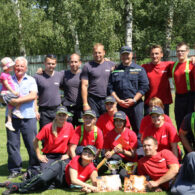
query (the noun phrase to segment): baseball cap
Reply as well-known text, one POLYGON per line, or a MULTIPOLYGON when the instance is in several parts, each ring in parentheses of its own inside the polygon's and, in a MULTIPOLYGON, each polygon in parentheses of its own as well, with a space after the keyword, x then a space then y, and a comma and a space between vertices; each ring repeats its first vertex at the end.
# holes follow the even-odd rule
POLYGON ((67 114, 68 116, 69 112, 66 110, 68 109, 64 106, 59 106, 57 109, 56 114, 63 113, 67 114))
POLYGON ((96 155, 97 151, 96 147, 92 145, 88 145, 82 148, 84 149, 82 150, 89 149, 94 156, 96 155))
POLYGON ((96 114, 94 110, 87 110, 83 113, 83 117, 85 115, 89 115, 94 117, 95 118, 96 118, 96 114))
POLYGON ((116 99, 112 96, 107 96, 105 100, 105 103, 111 102, 114 103, 116 102, 116 99))
POLYGON ((1 61, 1 64, 3 68, 3 70, 7 70, 6 69, 15 65, 15 63, 12 59, 8 57, 4 57, 1 61))
POLYGON ((132 51, 132 49, 128 46, 123 46, 120 51, 120 54, 127 53, 131 53, 132 51))
POLYGON ((115 113, 114 116, 114 120, 117 119, 126 120, 126 115, 123 111, 119 111, 115 113))
POLYGON ((162 108, 160 107, 154 106, 156 107, 154 107, 150 110, 149 115, 154 114, 160 114, 158 115, 164 114, 164 112, 162 108))

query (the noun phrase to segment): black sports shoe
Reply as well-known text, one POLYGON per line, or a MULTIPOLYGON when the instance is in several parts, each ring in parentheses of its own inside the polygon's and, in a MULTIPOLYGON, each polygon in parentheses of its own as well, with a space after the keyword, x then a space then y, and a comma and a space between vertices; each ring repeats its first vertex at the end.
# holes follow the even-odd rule
POLYGON ((11 188, 3 192, 2 191, 2 195, 8 195, 14 193, 18 191, 18 187, 15 185, 14 184, 11 188))
POLYGON ((6 187, 12 182, 9 181, 7 181, 3 183, 0 183, 0 187, 6 187))
POLYGON ((21 173, 23 172, 11 172, 9 176, 6 178, 10 179, 15 178, 23 174, 21 173))

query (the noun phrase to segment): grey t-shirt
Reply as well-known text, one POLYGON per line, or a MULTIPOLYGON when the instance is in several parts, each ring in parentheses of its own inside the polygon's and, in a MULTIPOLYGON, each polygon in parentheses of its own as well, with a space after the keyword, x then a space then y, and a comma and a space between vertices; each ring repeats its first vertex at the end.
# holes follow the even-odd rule
POLYGON ((44 72, 42 73, 44 74, 35 74, 35 76, 34 77, 38 86, 39 106, 46 106, 48 107, 57 106, 61 104, 60 89, 59 91, 60 84, 62 81, 63 76, 64 72, 59 72, 55 71, 53 76, 50 76, 44 72))
POLYGON ((64 92, 64 105, 69 106, 71 105, 69 104, 76 104, 81 103, 81 82, 80 78, 81 72, 77 73, 78 74, 73 74, 70 70, 66 70, 65 72, 64 70, 64 75, 62 83, 61 88, 64 92))
POLYGON ((88 90, 88 94, 90 94, 103 98, 107 96, 107 87, 110 74, 113 66, 114 68, 115 63, 111 61, 105 61, 101 64, 99 64, 93 61, 91 61, 87 63, 83 67, 81 75, 81 79, 88 80, 89 82, 88 90))

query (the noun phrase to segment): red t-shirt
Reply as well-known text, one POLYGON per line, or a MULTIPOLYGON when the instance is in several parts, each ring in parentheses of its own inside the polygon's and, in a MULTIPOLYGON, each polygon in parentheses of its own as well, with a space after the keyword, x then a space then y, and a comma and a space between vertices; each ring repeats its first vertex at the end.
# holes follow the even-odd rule
POLYGON ((169 67, 172 62, 168 61, 163 61, 156 65, 155 65, 151 63, 147 64, 143 64, 142 66, 145 70, 147 74, 149 81, 149 87, 150 87, 149 91, 146 92, 145 97, 145 104, 148 104, 150 99, 154 97, 157 97, 161 99, 164 105, 165 104, 171 104, 172 102, 172 98, 169 80, 169 67))
POLYGON ((153 136, 158 142, 158 151, 160 151, 164 149, 172 150, 171 145, 171 143, 176 143, 180 141, 179 137, 178 136, 176 128, 172 125, 166 122, 164 122, 164 123, 160 128, 156 128, 153 124, 144 129, 143 133, 142 134, 142 141, 145 137, 149 136, 153 136))
MULTIPOLYGON (((139 129, 140 134, 142 134, 145 128, 146 128, 151 125, 152 125, 152 120, 150 115, 146 115, 142 120, 140 126, 140 131, 139 129)), ((172 126, 173 124, 170 117, 168 115, 164 114, 164 121, 170 123, 172 126)))
MULTIPOLYGON (((179 94, 183 94, 188 93, 186 79, 186 71, 185 73, 186 66, 186 62, 182 63, 178 63, 175 69, 174 74, 174 79, 176 87, 176 93, 179 94)), ((191 61, 189 64, 189 68, 190 72, 189 73, 190 80, 190 84, 191 90, 189 90, 195 92, 195 67, 192 63, 191 61)), ((171 64, 170 71, 172 74, 172 70, 174 66, 175 62, 171 64)))
POLYGON ((37 135, 36 138, 39 140, 43 140, 44 142, 44 146, 42 150, 43 153, 59 153, 63 154, 66 153, 68 146, 68 144, 74 132, 74 129, 71 123, 67 122, 65 122, 63 126, 64 127, 59 128, 58 126, 57 131, 57 136, 56 138, 52 132, 52 123, 45 125, 37 135))
MULTIPOLYGON (((96 124, 102 131, 103 133, 104 138, 108 132, 114 129, 114 122, 113 118, 115 117, 111 116, 108 116, 110 115, 106 112, 107 113, 102 114, 99 118, 96 124)), ((130 129, 131 126, 128 118, 126 115, 126 127, 130 129)))
MULTIPOLYGON (((151 178, 150 179, 155 181, 157 180, 165 174, 166 174, 169 168, 168 166, 172 164, 179 164, 178 160, 174 154, 170 151, 165 149, 159 152, 155 155, 151 157, 148 157, 146 156, 142 158, 138 161, 138 175, 147 175, 151 178)), ((161 186, 167 189, 168 189, 169 186, 168 181, 161 186)))
MULTIPOLYGON (((83 137, 82 141, 80 145, 83 146, 89 145, 93 145, 98 149, 102 149, 103 145, 103 135, 101 130, 97 127, 97 137, 95 141, 94 132, 94 128, 92 131, 88 132, 84 129, 83 137)), ((78 126, 75 130, 75 132, 70 141, 71 144, 75 144, 78 145, 79 143, 79 142, 81 135, 81 126, 78 126)))
POLYGON ((65 178, 68 185, 72 184, 71 183, 69 170, 70 166, 71 168, 76 170, 78 173, 78 177, 76 178, 84 182, 88 180, 90 177, 93 171, 97 171, 97 170, 93 163, 92 162, 87 165, 88 166, 83 167, 79 161, 81 161, 81 160, 80 156, 77 156, 73 158, 68 164, 65 169, 65 178))
MULTIPOLYGON (((128 148, 125 146, 123 146, 123 149, 128 150, 130 150, 130 148, 135 149, 137 148, 137 137, 135 133, 131 130, 127 128, 125 128, 125 129, 121 134, 121 136, 120 136, 127 145, 131 147, 129 148, 128 148)), ((108 132, 104 140, 104 149, 108 149, 111 150, 120 143, 116 140, 115 140, 118 135, 119 135, 115 130, 111 130, 113 131, 108 132)), ((124 155, 125 154, 118 153, 118 155, 119 155, 126 160, 132 161, 136 161, 136 157, 133 159, 124 155)))

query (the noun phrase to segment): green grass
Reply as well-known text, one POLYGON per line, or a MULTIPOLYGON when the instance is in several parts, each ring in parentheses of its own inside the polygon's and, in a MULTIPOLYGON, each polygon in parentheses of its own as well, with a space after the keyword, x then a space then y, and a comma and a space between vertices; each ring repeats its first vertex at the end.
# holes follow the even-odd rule
MULTIPOLYGON (((6 142, 7 142, 5 126, 4 127, 5 115, 5 110, 4 108, 0 108, 0 122, 1 126, 0 131, 0 182, 3 182, 7 180, 8 173, 7 162, 8 154, 7 156, 6 142)), ((78 191, 74 190, 75 191, 67 189, 66 192, 64 190, 56 189, 54 190, 48 190, 42 193, 40 194, 46 195, 46 194, 53 195, 60 195, 65 193, 70 195, 79 194, 85 194, 78 191)), ((28 155, 26 150, 22 141, 21 142, 21 154, 23 161, 23 172, 26 169, 28 161, 28 155)), ((167 195, 170 193, 162 192, 160 193, 130 193, 133 195, 139 194, 139 195, 143 194, 144 195, 148 194, 155 195, 167 195)), ((110 192, 104 193, 98 193, 96 194, 116 195, 120 194, 124 194, 125 193, 121 191, 119 192, 114 192, 108 193, 110 192)), ((173 121, 173 122, 175 126, 175 122, 173 110, 173 105, 172 103, 170 110, 170 115, 173 121)), ((0 188, 0 193, 2 193, 5 189, 6 188, 0 188)), ((20 178, 18 178, 12 181, 20 182, 20 178)), ((35 194, 39 194, 41 193, 32 193, 35 194)))

